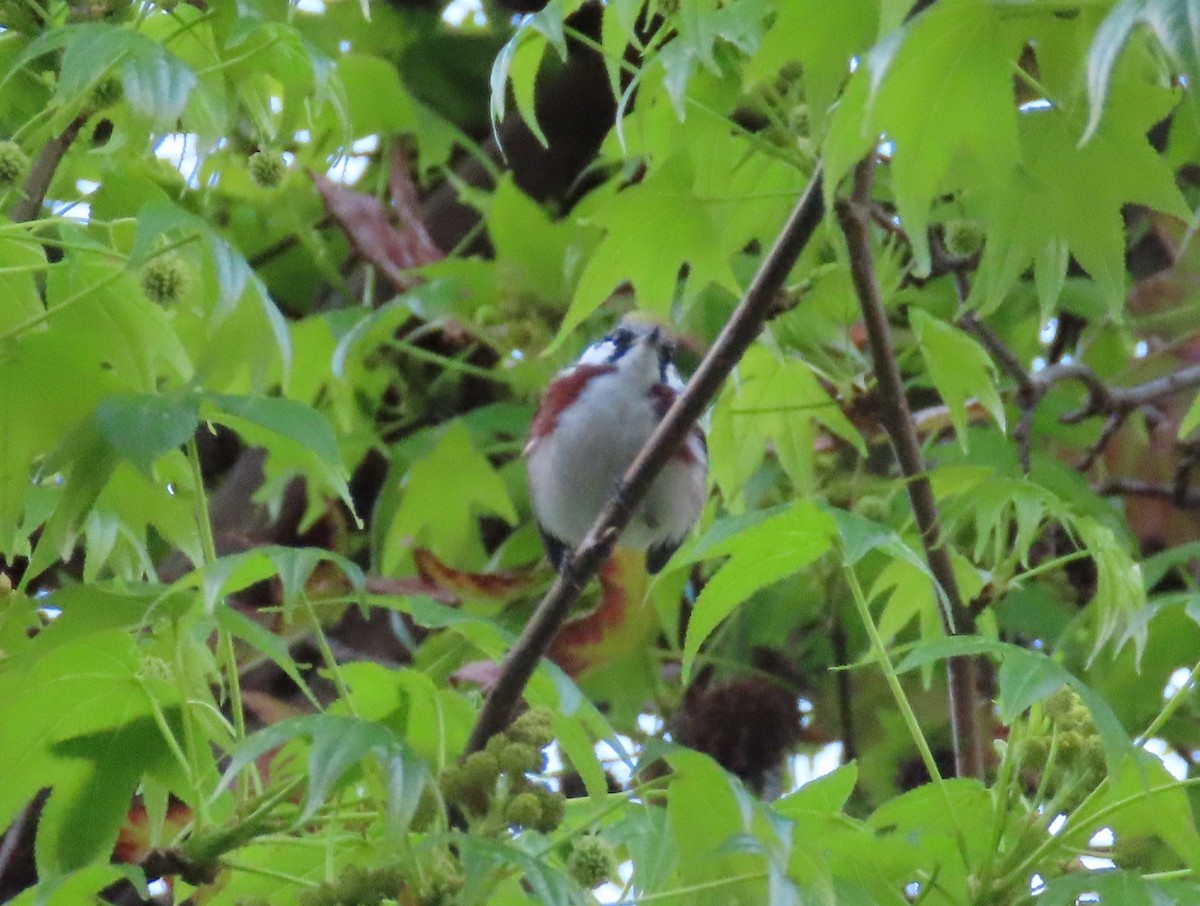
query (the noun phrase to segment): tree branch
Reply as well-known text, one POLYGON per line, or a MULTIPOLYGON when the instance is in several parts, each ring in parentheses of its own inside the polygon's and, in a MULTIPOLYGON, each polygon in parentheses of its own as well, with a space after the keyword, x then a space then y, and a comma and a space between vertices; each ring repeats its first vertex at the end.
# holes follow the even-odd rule
MULTIPOLYGON (((965 634, 973 631, 974 616, 961 599, 950 555, 942 537, 936 504, 908 407, 887 316, 873 261, 869 229, 872 221, 870 196, 876 161, 872 153, 855 168, 852 198, 839 199, 835 208, 850 254, 851 273, 866 325, 881 401, 879 416, 890 439, 905 478, 911 506, 921 534, 930 568, 950 607, 942 616, 948 634, 965 634)), ((957 776, 979 778, 983 777, 983 755, 976 703, 976 662, 971 657, 954 657, 948 663, 951 721, 957 776)))
POLYGON ((1148 497, 1166 500, 1183 509, 1200 509, 1200 493, 1193 493, 1184 488, 1182 493, 1177 485, 1161 484, 1138 479, 1120 478, 1112 478, 1093 486, 1093 492, 1102 496, 1116 495, 1148 497))
POLYGON ((52 138, 44 145, 31 167, 23 189, 23 195, 14 205, 10 214, 11 220, 18 223, 28 221, 37 217, 40 212, 51 182, 59 164, 87 119, 87 114, 81 113, 74 118, 59 135, 52 138))
POLYGON ((791 269, 821 221, 823 213, 821 172, 818 167, 738 306, 687 385, 634 460, 585 537, 562 570, 501 665, 500 674, 481 711, 466 748, 469 752, 481 749, 490 737, 504 728, 531 675, 583 589, 606 560, 616 540, 660 470, 714 398, 725 379, 760 332, 791 269))

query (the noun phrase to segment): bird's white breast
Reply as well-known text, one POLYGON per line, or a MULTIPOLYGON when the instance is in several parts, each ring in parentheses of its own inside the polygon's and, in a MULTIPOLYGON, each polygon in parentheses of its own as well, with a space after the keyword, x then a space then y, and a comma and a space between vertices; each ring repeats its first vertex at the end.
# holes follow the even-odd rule
MULTIPOLYGON (((624 369, 593 378, 575 401, 560 416, 554 430, 536 441, 529 450, 528 463, 532 501, 539 520, 551 534, 574 547, 581 541, 616 484, 660 420, 643 375, 624 369)), ((681 539, 698 516, 704 498, 705 471, 702 462, 688 463, 674 457, 663 469, 623 536, 623 543, 642 548, 665 539, 681 539)))

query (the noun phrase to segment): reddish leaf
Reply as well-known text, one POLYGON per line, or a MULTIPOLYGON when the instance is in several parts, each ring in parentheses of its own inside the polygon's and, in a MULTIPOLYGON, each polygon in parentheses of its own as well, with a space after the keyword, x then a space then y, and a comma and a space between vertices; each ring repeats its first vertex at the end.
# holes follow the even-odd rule
POLYGON ((643 551, 626 548, 617 548, 602 569, 599 578, 602 595, 600 604, 591 611, 568 621, 560 630, 552 644, 550 657, 572 676, 577 676, 591 668, 611 663, 645 646, 648 636, 658 625, 654 609, 646 600, 649 577, 645 568, 643 551))
POLYGON ((450 680, 456 684, 473 684, 481 688, 485 693, 489 693, 499 677, 499 665, 491 661, 473 661, 465 664, 453 672, 450 676, 450 680))
POLYGON ((409 160, 398 143, 393 145, 391 170, 389 174, 389 190, 393 206, 398 216, 402 232, 406 234, 416 263, 428 263, 440 260, 445 256, 431 237, 423 221, 423 211, 416 187, 412 180, 409 160))
POLYGON ((503 603, 511 600, 529 589, 533 581, 533 574, 528 571, 500 570, 488 573, 476 573, 457 570, 441 561, 429 551, 417 548, 412 551, 421 580, 458 599, 482 600, 503 603))
POLYGON ((368 576, 365 582, 366 590, 372 594, 401 596, 418 595, 428 597, 442 604, 451 605, 459 604, 459 600, 452 592, 421 576, 394 578, 368 576))
MULTIPOLYGON (((152 848, 148 815, 145 807, 139 800, 130 807, 125 823, 120 830, 113 852, 113 859, 118 862, 129 864, 138 864, 148 855, 152 848)), ((191 822, 193 816, 191 808, 180 801, 172 800, 168 807, 162 835, 165 840, 172 839, 191 822)))
MULTIPOLYGON (((312 179, 322 198, 328 213, 341 227, 360 254, 379 269, 400 291, 420 284, 422 278, 409 272, 414 268, 439 260, 444 256, 433 244, 411 201, 415 203, 415 188, 410 201, 404 191, 399 192, 404 206, 399 213, 402 226, 398 227, 392 223, 392 212, 378 199, 337 183, 320 173, 312 172, 312 179)), ((400 181, 393 175, 393 192, 397 191, 400 181)))

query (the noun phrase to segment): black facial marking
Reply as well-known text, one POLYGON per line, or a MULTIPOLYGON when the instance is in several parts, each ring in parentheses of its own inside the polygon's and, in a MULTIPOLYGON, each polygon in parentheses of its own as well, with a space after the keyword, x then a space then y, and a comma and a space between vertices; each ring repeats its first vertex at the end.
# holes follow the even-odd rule
POLYGON ((635 335, 633 331, 624 327, 616 329, 605 338, 609 342, 613 345, 614 349, 608 360, 610 363, 614 363, 624 356, 632 346, 635 339, 635 335))

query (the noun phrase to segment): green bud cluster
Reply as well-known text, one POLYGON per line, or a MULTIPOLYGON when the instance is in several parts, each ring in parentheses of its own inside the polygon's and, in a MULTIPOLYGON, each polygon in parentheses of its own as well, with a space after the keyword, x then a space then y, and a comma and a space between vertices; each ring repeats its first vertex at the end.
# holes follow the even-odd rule
POLYGON ((451 906, 458 902, 457 895, 465 883, 465 878, 457 861, 448 854, 444 853, 439 857, 429 860, 423 871, 423 876, 417 887, 417 900, 420 906, 451 906))
POLYGON ((1103 745, 1090 712, 1077 693, 1065 685, 1042 702, 1042 712, 1051 725, 1031 735, 1026 741, 1024 755, 1026 765, 1046 774, 1045 786, 1051 796, 1062 794, 1066 797, 1059 807, 1069 810, 1103 777, 1106 769, 1103 745))
POLYGON ((573 879, 583 887, 591 889, 613 878, 616 873, 617 861, 614 849, 610 843, 597 835, 587 834, 575 840, 567 860, 567 868, 573 879))
POLYGON ((564 797, 532 781, 527 775, 545 769, 545 757, 541 749, 553 740, 552 713, 543 709, 535 709, 519 717, 506 732, 492 736, 483 751, 472 753, 460 764, 448 766, 440 777, 440 788, 447 801, 456 805, 474 819, 492 819, 506 826, 534 829, 546 833, 553 831, 562 820, 565 808, 564 797))
POLYGON ((92 89, 89 100, 89 107, 96 111, 108 108, 119 102, 123 96, 123 84, 121 78, 115 75, 108 75, 101 79, 92 89))
POLYGON ((324 883, 302 893, 298 899, 299 906, 378 906, 386 899, 398 899, 402 890, 406 885, 403 874, 397 866, 389 866, 370 869, 355 865, 349 865, 333 881, 324 883))
POLYGON ((6 189, 16 184, 24 177, 29 165, 29 158, 15 141, 0 141, 0 190, 6 189))
POLYGON ((176 302, 185 295, 191 283, 191 275, 189 267, 181 257, 174 253, 166 253, 153 258, 141 268, 141 288, 148 299, 159 304, 170 304, 176 302))
POLYGON ((947 221, 944 225, 944 243, 947 250, 954 255, 961 257, 968 257, 976 253, 982 246, 986 237, 986 230, 980 222, 961 218, 947 221))
POLYGON ((248 164, 249 172, 252 179, 256 184, 264 188, 272 188, 280 184, 287 174, 288 168, 283 158, 276 152, 259 151, 249 157, 248 164))

